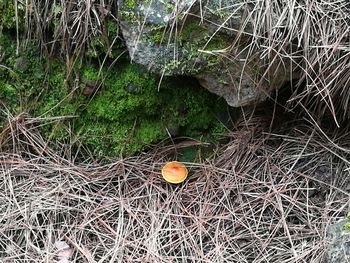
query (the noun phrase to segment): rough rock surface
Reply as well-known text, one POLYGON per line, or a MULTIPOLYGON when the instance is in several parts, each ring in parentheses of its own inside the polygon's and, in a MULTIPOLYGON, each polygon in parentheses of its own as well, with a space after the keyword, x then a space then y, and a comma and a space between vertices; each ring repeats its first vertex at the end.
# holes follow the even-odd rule
POLYGON ((336 223, 330 226, 327 230, 327 235, 329 239, 330 243, 327 248, 325 254, 324 263, 333 263, 350 262, 350 219, 347 218, 336 223))
MULTIPOLYGON (((288 77, 286 67, 280 67, 281 61, 272 59, 273 63, 268 63, 261 58, 261 54, 249 52, 251 41, 249 34, 238 33, 242 23, 242 19, 248 6, 244 5, 242 0, 214 0, 208 1, 186 0, 118 0, 119 15, 121 31, 133 61, 144 65, 151 71, 161 75, 180 75, 195 76, 203 87, 216 94, 225 98, 229 105, 237 107, 265 100, 271 90, 278 89, 288 77)), ((244 31, 249 33, 250 27, 249 23, 244 25, 244 31)))

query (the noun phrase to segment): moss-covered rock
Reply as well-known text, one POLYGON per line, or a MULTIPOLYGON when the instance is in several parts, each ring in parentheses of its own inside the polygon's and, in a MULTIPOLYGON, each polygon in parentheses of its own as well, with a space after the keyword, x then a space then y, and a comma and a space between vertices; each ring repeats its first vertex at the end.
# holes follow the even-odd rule
POLYGON ((213 30, 206 24, 201 24, 199 19, 186 14, 178 10, 190 8, 192 4, 196 5, 193 0, 185 1, 182 3, 176 3, 176 1, 149 1, 131 0, 125 1, 119 0, 121 26, 123 34, 130 53, 133 60, 148 67, 151 71, 171 76, 178 75, 196 75, 197 73, 206 72, 222 62, 222 57, 210 54, 210 51, 223 49, 229 46, 233 41, 226 35, 221 33, 213 34, 213 30))
POLYGON ((264 55, 257 52, 251 52, 251 36, 254 35, 249 19, 245 20, 251 6, 244 1, 236 0, 223 0, 201 1, 189 0, 179 1, 171 0, 167 1, 119 0, 119 14, 122 33, 132 60, 145 66, 155 73, 165 75, 174 76, 178 75, 193 76, 198 79, 203 87, 224 98, 232 106, 237 107, 252 104, 265 100, 271 91, 280 88, 285 81, 291 77, 287 74, 289 65, 285 65, 278 59, 272 59, 271 64, 260 58, 264 55))

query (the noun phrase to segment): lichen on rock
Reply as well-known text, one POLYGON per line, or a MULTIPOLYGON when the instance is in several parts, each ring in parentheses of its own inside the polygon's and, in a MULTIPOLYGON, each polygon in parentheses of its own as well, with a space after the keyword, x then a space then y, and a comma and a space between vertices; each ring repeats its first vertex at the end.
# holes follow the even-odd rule
MULTIPOLYGON (((280 69, 276 71, 277 66, 280 62, 278 58, 270 65, 265 65, 266 61, 261 59, 259 54, 250 55, 247 47, 251 40, 250 36, 239 32, 245 8, 250 8, 242 1, 236 0, 214 1, 201 1, 190 0, 176 1, 172 0, 162 1, 156 1, 118 0, 121 31, 125 41, 132 60, 147 67, 151 71, 161 75, 180 75, 195 76, 206 89, 226 99, 229 105, 236 107, 255 103, 268 97, 271 91, 279 88, 285 82, 287 69, 280 69)), ((244 30, 251 30, 248 24, 244 30)))
POLYGON ((350 218, 346 218, 342 220, 329 226, 327 230, 327 234, 329 243, 325 252, 324 263, 331 263, 350 262, 350 232, 349 228, 350 224, 350 218))

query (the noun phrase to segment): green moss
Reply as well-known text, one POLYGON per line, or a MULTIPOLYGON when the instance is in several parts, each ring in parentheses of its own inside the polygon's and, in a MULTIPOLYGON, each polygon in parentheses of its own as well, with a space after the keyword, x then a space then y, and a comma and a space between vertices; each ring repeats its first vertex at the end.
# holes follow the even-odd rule
MULTIPOLYGON (((197 22, 190 22, 185 25, 180 33, 180 35, 179 40, 182 42, 186 42, 191 41, 191 43, 193 39, 191 38, 194 37, 199 38, 203 36, 203 34, 204 30, 206 29, 197 22)), ((200 41, 204 40, 205 39, 201 39, 200 41)), ((197 38, 197 40, 196 43, 198 40, 197 38)))
POLYGON ((124 0, 124 5, 126 8, 133 9, 136 5, 137 4, 136 0, 126 0, 125 2, 124 0))
POLYGON ((40 128, 43 135, 46 139, 63 141, 70 137, 69 131, 73 132, 78 140, 90 149, 97 156, 115 156, 120 154, 129 155, 147 149, 148 145, 156 143, 168 137, 165 127, 172 126, 178 127, 181 136, 187 136, 202 139, 211 135, 219 123, 215 116, 225 108, 223 100, 219 100, 213 95, 199 87, 197 83, 187 79, 165 78, 159 87, 159 79, 151 74, 144 68, 138 65, 124 62, 109 69, 105 68, 101 69, 92 63, 84 62, 82 67, 76 64, 74 78, 66 75, 65 63, 58 59, 51 59, 48 65, 46 60, 39 60, 34 48, 28 49, 19 56, 27 62, 27 67, 15 68, 19 58, 14 55, 15 43, 9 38, 3 38, 0 42, 6 44, 2 51, 6 53, 4 63, 9 69, 0 68, 0 99, 10 105, 13 112, 25 111, 31 115, 45 118, 49 121, 40 128), (89 81, 102 83, 100 89, 89 96, 82 95, 82 91, 89 81), (75 90, 76 74, 80 75, 81 82, 75 90), (51 117, 72 116, 68 118, 61 118, 53 123, 51 117), (19 101, 23 101, 21 109, 19 101))
POLYGON ((138 20, 137 19, 137 18, 134 12, 130 11, 127 11, 123 10, 119 12, 119 15, 126 21, 133 23, 138 20))
MULTIPOLYGON (((6 69, 0 67, 0 99, 11 112, 13 114, 21 112, 27 112, 34 116, 47 117, 68 115, 74 112, 74 106, 79 105, 73 103, 73 97, 69 86, 66 81, 65 66, 61 61, 55 60, 50 65, 48 74, 46 74, 47 62, 39 59, 35 48, 37 43, 28 44, 27 50, 20 52, 19 56, 15 55, 16 43, 10 34, 1 34, 0 41, 1 52, 4 56, 3 64, 6 65, 6 69)), ((47 126, 41 130, 47 138, 52 135, 52 127, 47 126)), ((66 135, 61 132, 55 132, 56 138, 65 138, 66 135)), ((4 116, 0 116, 0 122, 4 123, 4 116)))
POLYGON ((343 231, 349 231, 350 229, 350 222, 348 222, 344 224, 343 227, 343 231))
POLYGON ((164 40, 164 31, 158 30, 156 30, 155 33, 151 34, 151 38, 150 36, 152 42, 154 43, 161 44, 164 40))
POLYGON ((223 109, 224 101, 212 101, 212 95, 202 89, 186 87, 186 81, 174 81, 174 79, 168 79, 164 81, 159 92, 157 91, 158 80, 148 73, 143 67, 136 65, 127 65, 117 74, 108 74, 103 88, 87 106, 77 123, 82 140, 88 144, 94 149, 98 149, 98 154, 116 155, 122 153, 128 154, 143 150, 145 146, 156 142, 167 137, 165 127, 171 125, 180 126, 184 135, 200 138, 218 123, 215 118, 215 113, 223 109), (178 86, 187 88, 180 90, 178 86))
MULTIPOLYGON (((18 90, 12 85, 9 84, 2 80, 0 80, 0 108, 3 110, 0 110, 0 132, 1 130, 5 125, 6 117, 5 112, 1 111, 4 110, 9 111, 10 113, 19 112, 20 109, 19 96, 18 90), (5 108, 5 110, 3 107, 4 104, 5 108)), ((0 70, 0 76, 2 75, 1 72, 1 67, 0 70)))
POLYGON ((176 6, 172 3, 167 3, 167 10, 168 12, 173 10, 175 7, 176 6))
POLYGON ((179 38, 180 43, 183 43, 185 49, 190 50, 189 56, 195 57, 199 55, 207 56, 209 55, 201 53, 199 50, 211 51, 216 50, 220 50, 228 47, 232 43, 232 39, 225 34, 219 33, 212 35, 208 34, 209 30, 206 26, 201 25, 197 22, 191 22, 186 24, 186 25, 181 32, 179 38))
POLYGON ((345 219, 347 222, 343 225, 342 230, 348 232, 350 229, 350 212, 348 212, 345 218, 345 219))
POLYGON ((119 12, 119 15, 126 21, 131 22, 129 23, 134 23, 138 19, 135 14, 134 10, 137 4, 137 1, 139 0, 126 0, 125 2, 124 0, 123 10, 122 8, 119 12))
POLYGON ((97 81, 99 78, 99 73, 98 75, 99 71, 94 67, 84 67, 81 71, 81 76, 85 79, 89 81, 97 81))
MULTIPOLYGON (((4 0, 0 0, 0 31, 3 29, 15 29, 16 27, 16 17, 14 1, 4 0)), ((17 1, 17 5, 18 19, 19 30, 23 30, 24 26, 25 12, 25 6, 19 1, 17 1)))
MULTIPOLYGON (((150 76, 144 69, 136 65, 129 65, 124 68, 119 70, 118 74, 111 72, 104 72, 107 78, 102 88, 86 106, 80 113, 80 118, 76 121, 77 131, 80 135, 83 142, 95 149, 97 154, 102 155, 117 155, 121 153, 131 153, 142 150, 144 146, 159 139, 161 128, 158 122, 158 127, 152 124, 152 130, 148 124, 152 122, 152 118, 155 113, 156 106, 159 102, 153 94, 153 90, 156 86, 155 79, 150 76)), ((95 69, 90 65, 88 69, 83 69, 84 76, 91 80, 95 80, 97 76, 90 73, 95 69)), ((94 72, 98 72, 97 67, 94 72)))
POLYGON ((3 59, 0 64, 0 131, 4 126, 7 119, 5 112, 9 111, 12 114, 14 114, 21 111, 20 95, 21 91, 20 81, 19 77, 20 73, 15 70, 15 63, 16 57, 14 56, 16 48, 16 42, 7 37, 0 33, 0 52, 3 56, 3 59), (7 55, 11 53, 11 56, 7 55))
MULTIPOLYGON (((152 0, 125 0, 124 3, 123 7, 129 9, 134 9, 137 5, 137 4, 142 2, 142 4, 151 4, 152 2, 152 0)), ((166 5, 169 7, 170 7, 173 5, 171 4, 166 5)), ((141 4, 140 8, 144 7, 141 4)))
MULTIPOLYGON (((80 116, 74 122, 75 131, 81 141, 92 149, 97 156, 115 156, 121 154, 132 154, 143 150, 149 145, 168 137, 165 127, 171 124, 181 128, 181 135, 198 138, 202 138, 206 134, 210 134, 212 129, 215 129, 218 123, 215 116, 218 112, 223 110, 224 101, 213 101, 213 96, 203 89, 190 87, 195 83, 190 83, 186 80, 175 81, 175 79, 165 79, 158 93, 158 79, 148 73, 143 67, 133 64, 127 64, 119 68, 113 68, 114 72, 103 72, 106 79, 102 88, 97 92, 93 98, 81 98, 80 105, 84 104, 84 107, 72 107, 67 113, 80 116)), ((98 69, 90 65, 82 70, 83 76, 95 81, 98 69)), ((67 100, 67 105, 76 105, 71 101, 67 100)))
POLYGON ((169 35, 164 26, 159 28, 153 27, 148 36, 148 40, 151 45, 157 44, 161 44, 166 40, 170 43, 177 42, 180 52, 178 60, 171 60, 165 63, 164 68, 165 74, 172 75, 176 72, 178 74, 190 74, 194 75, 208 70, 215 69, 218 64, 222 63, 222 56, 210 53, 210 52, 226 48, 230 45, 232 41, 228 35, 216 33, 215 35, 209 35, 209 29, 204 26, 199 24, 199 22, 187 22, 181 31, 177 36, 169 35), (200 62, 200 65, 196 64, 200 62))

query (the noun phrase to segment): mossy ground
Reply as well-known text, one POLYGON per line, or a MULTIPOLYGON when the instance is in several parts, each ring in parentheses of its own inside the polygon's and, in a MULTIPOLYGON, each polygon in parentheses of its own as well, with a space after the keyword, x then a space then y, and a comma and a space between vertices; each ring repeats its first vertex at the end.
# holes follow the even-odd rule
POLYGON ((57 58, 48 59, 44 58, 39 59, 34 48, 28 48, 18 56, 14 55, 15 41, 9 34, 2 34, 0 41, 2 50, 5 55, 2 62, 7 68, 0 68, 0 99, 12 113, 27 112, 32 116, 46 118, 49 122, 41 128, 44 135, 52 140, 58 140, 63 141, 75 134, 75 138, 91 149, 95 156, 114 156, 122 154, 132 154, 145 150, 148 145, 158 142, 169 137, 167 127, 176 127, 179 131, 178 135, 208 140, 213 134, 224 131, 224 125, 218 120, 218 116, 226 110, 226 104, 220 99, 201 88, 194 80, 173 78, 163 79, 161 83, 158 77, 151 74, 144 68, 136 64, 131 64, 125 58, 111 68, 104 67, 100 68, 94 60, 74 65, 73 73, 67 76, 64 62, 57 58), (53 123, 50 117, 69 116, 53 123), (90 94, 83 94, 86 88, 93 89, 90 94))
MULTIPOLYGON (((0 1, 0 15, 1 13, 0 20, 0 31, 3 29, 11 29, 16 28, 16 22, 15 1, 1 0, 0 1)), ((18 1, 16 1, 17 3, 17 13, 18 17, 17 18, 18 24, 18 28, 19 30, 23 28, 24 24, 25 10, 25 6, 18 1)))

